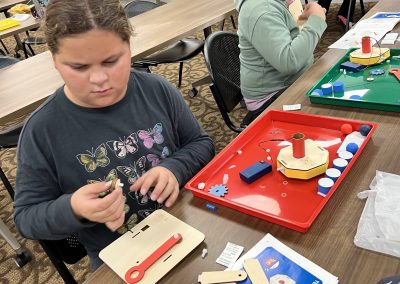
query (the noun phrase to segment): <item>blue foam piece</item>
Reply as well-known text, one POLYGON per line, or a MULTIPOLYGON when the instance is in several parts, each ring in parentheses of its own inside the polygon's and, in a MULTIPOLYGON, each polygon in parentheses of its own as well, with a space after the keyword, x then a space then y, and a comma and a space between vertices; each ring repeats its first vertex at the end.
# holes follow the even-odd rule
POLYGON ((312 93, 312 95, 316 95, 323 96, 323 91, 320 89, 315 89, 312 93))
POLYGON ((217 208, 215 207, 217 206, 212 205, 207 203, 206 206, 206 208, 213 212, 215 212, 217 208))
POLYGON ((348 151, 352 153, 353 155, 358 151, 359 147, 356 143, 350 142, 352 143, 347 144, 346 149, 348 151))
POLYGON ((344 62, 340 65, 340 69, 344 69, 348 71, 357 72, 362 71, 364 68, 364 66, 360 64, 349 62, 351 61, 347 61, 345 62, 344 62))
POLYGON ((367 136, 369 133, 371 129, 371 126, 367 125, 361 125, 359 131, 363 136, 367 136))
POLYGON ((245 182, 249 184, 253 182, 259 178, 272 171, 272 165, 264 161, 260 161, 245 169, 240 172, 240 178, 245 182))
POLYGON ((328 95, 332 94, 333 90, 332 85, 330 84, 324 84, 320 87, 322 88, 323 95, 328 95), (328 86, 325 86, 326 85, 328 86))
POLYGON ((361 100, 361 96, 357 95, 353 95, 348 98, 350 99, 357 100, 361 100))
POLYGON ((344 83, 340 81, 335 81, 333 84, 333 91, 336 93, 340 92, 344 92, 344 83))

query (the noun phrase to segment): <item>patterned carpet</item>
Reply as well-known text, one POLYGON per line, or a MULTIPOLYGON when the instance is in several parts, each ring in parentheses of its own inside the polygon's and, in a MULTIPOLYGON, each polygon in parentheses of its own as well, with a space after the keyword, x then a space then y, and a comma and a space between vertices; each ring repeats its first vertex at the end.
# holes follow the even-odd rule
MULTIPOLYGON (((4 239, 0 237, 0 283, 6 284, 17 283, 62 283, 62 280, 42 249, 37 242, 21 238, 17 233, 12 218, 12 203, 10 198, 2 183, 0 183, 0 218, 5 222, 7 226, 17 238, 21 245, 31 252, 33 256, 33 260, 22 268, 18 269, 14 262, 15 253, 4 239)), ((237 135, 226 127, 222 119, 209 89, 207 86, 201 87, 198 94, 195 98, 191 98, 187 95, 190 88, 190 83, 205 76, 207 72, 202 55, 184 64, 184 73, 181 91, 190 108, 207 133, 211 136, 219 152, 237 135)), ((328 27, 316 49, 315 54, 316 59, 326 52, 329 45, 343 35, 343 28, 336 23, 336 15, 339 8, 339 4, 332 4, 327 19, 328 27)), ((0 160, 1 166, 13 185, 14 184, 16 171, 15 150, 9 150, 7 151, 0 151, 0 160)), ((152 72, 162 75, 174 84, 177 84, 178 76, 178 64, 168 64, 152 69, 152 72)), ((79 283, 82 283, 89 274, 88 267, 88 259, 86 258, 80 262, 69 267, 72 272, 79 283)), ((233 112, 233 116, 237 121, 241 121, 245 113, 245 109, 239 107, 233 112)), ((0 130, 17 121, 24 119, 25 115, 0 125, 0 130)), ((14 38, 3 41, 11 51, 15 45, 14 38)), ((234 30, 230 21, 226 20, 225 30, 234 30)), ((39 53, 46 49, 42 46, 34 46, 35 51, 39 53)), ((373 3, 366 3, 366 11, 372 7, 373 3)), ((354 19, 359 19, 360 15, 357 9, 354 19)), ((194 36, 201 38, 203 37, 202 33, 198 33, 194 36)), ((219 27, 215 26, 214 31, 219 27)))

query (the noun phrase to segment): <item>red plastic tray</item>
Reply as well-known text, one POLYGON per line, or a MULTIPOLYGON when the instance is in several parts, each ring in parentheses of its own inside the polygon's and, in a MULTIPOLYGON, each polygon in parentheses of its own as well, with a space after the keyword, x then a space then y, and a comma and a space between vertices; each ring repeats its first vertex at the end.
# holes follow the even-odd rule
POLYGON ((302 232, 306 232, 322 209, 356 161, 377 127, 375 123, 306 114, 295 112, 289 112, 270 110, 247 128, 222 151, 205 167, 185 185, 186 189, 191 190, 194 195, 289 228, 302 232), (324 144, 324 148, 329 151, 329 167, 332 167, 332 161, 337 157, 337 150, 346 136, 340 130, 344 122, 352 125, 354 131, 358 130, 361 125, 366 124, 371 126, 371 130, 347 167, 326 196, 323 197, 317 194, 317 184, 322 175, 307 180, 289 179, 276 170, 276 158, 281 148, 286 147, 291 136, 295 133, 301 132, 308 138, 324 144), (274 170, 249 185, 239 178, 240 171, 261 160, 272 163, 274 170), (222 197, 216 196, 207 192, 212 186, 222 184, 225 173, 229 176, 226 186, 229 191, 222 197), (272 162, 267 160, 267 149, 269 149, 272 162), (205 188, 202 190, 198 188, 199 183, 205 183, 205 188))

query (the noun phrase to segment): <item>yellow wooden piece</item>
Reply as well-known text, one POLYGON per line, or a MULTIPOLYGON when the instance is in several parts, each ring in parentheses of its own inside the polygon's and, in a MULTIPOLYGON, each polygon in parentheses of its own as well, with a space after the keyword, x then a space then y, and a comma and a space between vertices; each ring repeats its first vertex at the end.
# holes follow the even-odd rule
POLYGON ((132 267, 142 262, 158 248, 170 237, 178 233, 182 235, 182 240, 171 248, 147 269, 142 279, 136 283, 148 284, 157 282, 204 240, 205 236, 204 234, 163 210, 161 209, 155 211, 129 231, 110 244, 100 252, 99 257, 116 273, 123 279, 125 279, 125 273, 132 267))
POLYGON ((372 47, 372 52, 370 53, 362 53, 361 49, 354 50, 354 51, 350 53, 349 60, 351 62, 359 64, 366 66, 377 64, 382 62, 390 57, 390 49, 388 48, 382 48, 372 47))
POLYGON ((299 20, 299 16, 303 13, 303 8, 302 4, 300 0, 294 0, 289 6, 288 8, 293 17, 299 28, 301 30, 305 22, 304 20, 299 20))
POLYGON ((266 276, 261 265, 257 259, 245 259, 243 263, 244 268, 246 271, 250 279, 252 284, 270 284, 267 277, 266 276))
POLYGON ((241 271, 218 271, 202 272, 198 277, 198 281, 202 284, 212 284, 219 283, 236 282, 245 280, 247 278, 247 274, 245 271, 239 270, 241 271))
POLYGON ((30 5, 19 3, 21 4, 17 4, 10 8, 7 12, 12 15, 19 14, 30 14, 31 12, 31 8, 35 6, 34 5, 30 5))
POLYGON ((310 179, 318 175, 325 173, 328 167, 329 159, 329 152, 325 149, 321 147, 314 141, 310 139, 305 139, 305 156, 302 158, 297 158, 293 157, 293 149, 291 145, 280 150, 277 159, 277 167, 283 174, 289 178, 301 179, 305 180, 310 179))
POLYGON ((1 19, 0 22, 0 31, 3 30, 4 30, 20 25, 20 22, 16 20, 7 18, 8 19, 1 19))

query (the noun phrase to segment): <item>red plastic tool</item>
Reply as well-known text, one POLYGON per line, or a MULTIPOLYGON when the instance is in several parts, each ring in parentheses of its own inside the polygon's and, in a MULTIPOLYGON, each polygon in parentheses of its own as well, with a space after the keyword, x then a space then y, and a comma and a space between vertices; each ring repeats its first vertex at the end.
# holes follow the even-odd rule
POLYGON ((389 73, 393 75, 400 81, 400 68, 391 68, 390 70, 389 68, 389 73))
POLYGON ((158 248, 140 264, 132 267, 126 272, 125 276, 125 280, 129 283, 136 283, 142 279, 146 270, 155 262, 169 250, 176 244, 182 240, 182 235, 178 233, 172 236, 158 248))

